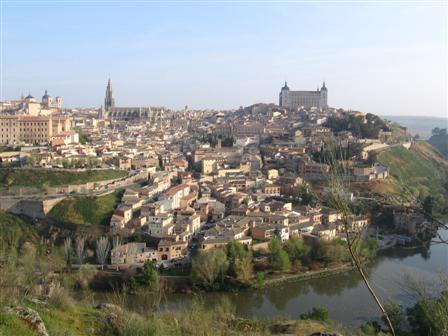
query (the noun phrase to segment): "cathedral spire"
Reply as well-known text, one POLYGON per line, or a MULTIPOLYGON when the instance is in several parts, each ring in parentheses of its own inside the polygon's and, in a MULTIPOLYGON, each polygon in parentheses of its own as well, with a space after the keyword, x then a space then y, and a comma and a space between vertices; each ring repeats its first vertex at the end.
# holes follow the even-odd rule
POLYGON ((104 108, 106 112, 110 112, 115 106, 115 102, 111 85, 111 81, 109 77, 106 91, 104 103, 104 108))

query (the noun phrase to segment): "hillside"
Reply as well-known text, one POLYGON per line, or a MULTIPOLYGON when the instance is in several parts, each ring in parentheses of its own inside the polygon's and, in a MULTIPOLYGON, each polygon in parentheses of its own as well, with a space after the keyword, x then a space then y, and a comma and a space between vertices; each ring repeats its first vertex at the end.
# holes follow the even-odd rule
POLYGON ((388 194, 394 194, 404 198, 407 196, 416 196, 422 198, 428 195, 432 195, 435 199, 435 210, 437 214, 444 215, 448 214, 448 161, 442 157, 438 151, 425 141, 420 141, 413 144, 411 148, 408 150, 401 146, 392 148, 382 151, 378 154, 378 161, 390 168, 391 180, 372 184, 373 190, 388 194))
POLYGON ((12 248, 19 247, 25 242, 31 242, 38 241, 38 235, 36 231, 33 226, 17 216, 6 212, 0 211, 0 254, 4 251, 8 251, 12 248))
POLYGON ((59 203, 48 213, 48 217, 67 222, 85 225, 108 225, 113 212, 120 201, 122 192, 120 191, 115 191, 106 195, 97 197, 92 197, 86 196, 69 198, 64 200, 59 203))
POLYGON ((127 176, 127 172, 119 170, 110 169, 104 170, 69 171, 65 170, 24 169, 0 169, 0 187, 35 187, 37 188, 62 186, 72 184, 82 184, 88 182, 94 182, 119 178, 127 176))

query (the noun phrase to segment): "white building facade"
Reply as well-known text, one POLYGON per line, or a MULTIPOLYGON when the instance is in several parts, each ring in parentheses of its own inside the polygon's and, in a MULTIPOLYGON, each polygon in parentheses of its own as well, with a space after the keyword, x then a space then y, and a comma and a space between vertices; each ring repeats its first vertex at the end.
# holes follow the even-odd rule
POLYGON ((328 90, 326 87, 324 81, 322 88, 315 91, 291 91, 285 81, 285 85, 283 86, 279 95, 279 104, 280 106, 289 108, 291 110, 295 110, 302 107, 306 108, 310 108, 314 107, 320 109, 324 109, 328 107, 328 90))

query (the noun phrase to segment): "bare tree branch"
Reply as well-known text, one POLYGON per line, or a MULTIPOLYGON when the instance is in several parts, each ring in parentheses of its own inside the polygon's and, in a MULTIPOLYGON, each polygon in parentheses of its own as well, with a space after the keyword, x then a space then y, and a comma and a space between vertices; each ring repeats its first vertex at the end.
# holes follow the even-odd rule
POLYGON ((328 164, 330 165, 331 169, 327 179, 329 191, 329 201, 334 208, 339 210, 342 214, 342 220, 350 256, 358 272, 361 276, 366 286, 374 301, 382 313, 393 336, 396 336, 394 328, 388 314, 371 285, 363 269, 362 265, 356 252, 356 246, 355 242, 361 240, 361 235, 356 233, 351 237, 352 228, 350 226, 349 219, 352 214, 349 204, 350 203, 348 195, 350 180, 350 168, 343 164, 344 160, 342 152, 332 144, 329 151, 330 155, 328 159, 328 164), (339 152, 341 153, 341 157, 337 157, 339 152))
POLYGON ((106 237, 101 237, 97 240, 96 245, 96 255, 98 263, 101 265, 101 269, 103 270, 108 254, 110 248, 109 243, 109 239, 106 237))
POLYGON ((83 264, 85 257, 85 238, 81 236, 77 238, 76 243, 75 251, 81 265, 82 264, 83 264))

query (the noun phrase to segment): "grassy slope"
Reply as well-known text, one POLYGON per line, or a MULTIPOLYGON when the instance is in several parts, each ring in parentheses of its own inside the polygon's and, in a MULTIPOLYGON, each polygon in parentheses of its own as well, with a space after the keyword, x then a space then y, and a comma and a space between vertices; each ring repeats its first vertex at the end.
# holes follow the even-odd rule
MULTIPOLYGON (((103 335, 98 327, 99 311, 95 309, 84 306, 77 306, 67 311, 50 306, 45 308, 38 306, 29 304, 27 305, 38 311, 50 335, 68 335, 72 336, 79 335, 103 335)), ((26 323, 14 315, 0 310, 0 336, 7 335, 34 336, 38 335, 26 323)))
POLYGON ((13 314, 4 312, 3 310, 0 310, 0 336, 16 335, 25 336, 35 336, 38 334, 28 327, 27 324, 18 318, 13 314))
MULTIPOLYGON (((206 328, 218 327, 212 316, 202 312, 193 313, 185 311, 170 313, 156 312, 153 317, 148 319, 146 323, 141 322, 142 317, 127 313, 123 317, 129 320, 129 326, 117 332, 105 327, 106 322, 105 315, 99 310, 83 305, 76 305, 66 310, 50 306, 38 306, 31 304, 26 304, 39 313, 50 335, 68 335, 72 336, 97 335, 158 335, 162 336, 173 335, 194 335, 198 334, 203 335, 218 335, 214 330, 206 328), (206 326, 201 327, 196 323, 202 323, 206 326)), ((344 330, 329 323, 309 320, 305 321, 276 321, 264 323, 254 320, 242 320, 238 323, 220 323, 220 335, 266 335, 279 334, 278 330, 272 334, 268 329, 268 324, 281 326, 293 323, 295 326, 290 335, 310 335, 315 332, 322 332, 331 330, 344 332, 344 335, 351 335, 344 330)), ((0 310, 0 336, 34 336, 38 335, 26 323, 14 315, 0 310)))
POLYGON ((448 161, 443 158, 433 147, 426 142, 421 141, 416 143, 408 150, 402 147, 394 147, 380 152, 378 156, 378 160, 390 168, 390 173, 394 178, 387 181, 372 184, 373 190, 382 192, 388 194, 399 194, 401 189, 399 185, 405 185, 415 195, 421 193, 433 195, 437 200, 437 207, 440 212, 446 205, 447 191, 444 187, 448 173, 448 161))
POLYGON ((13 247, 21 246, 24 242, 29 241, 34 241, 38 240, 37 233, 34 228, 31 224, 27 223, 19 217, 2 211, 0 211, 0 249, 8 250, 10 246, 13 247))
POLYGON ((61 186, 71 184, 82 184, 88 182, 92 182, 113 179, 123 177, 127 175, 126 171, 107 169, 109 170, 91 170, 75 172, 51 170, 14 169, 0 169, 0 186, 40 187, 47 186, 61 186))
POLYGON ((85 196, 66 199, 59 203, 49 212, 48 216, 55 219, 77 224, 100 225, 108 225, 113 212, 121 199, 121 191, 116 191, 106 195, 98 197, 91 197, 85 196))

